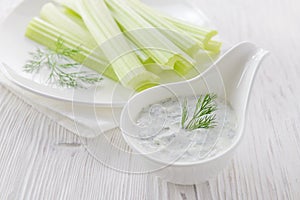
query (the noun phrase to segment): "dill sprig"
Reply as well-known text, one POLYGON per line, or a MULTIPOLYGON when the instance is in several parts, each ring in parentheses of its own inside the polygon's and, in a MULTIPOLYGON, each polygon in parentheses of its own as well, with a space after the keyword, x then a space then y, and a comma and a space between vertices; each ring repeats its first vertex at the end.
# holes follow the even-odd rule
POLYGON ((215 127, 216 123, 216 115, 212 113, 217 110, 217 107, 214 101, 217 97, 215 94, 207 94, 203 97, 202 95, 198 98, 195 109, 193 115, 185 127, 185 124, 188 119, 188 107, 186 97, 182 106, 182 112, 181 127, 188 130, 193 130, 201 128, 207 129, 215 127))
POLYGON ((102 77, 95 73, 90 73, 86 71, 80 71, 78 70, 82 65, 79 63, 73 61, 66 57, 74 56, 80 52, 80 48, 73 49, 69 48, 64 45, 64 41, 59 37, 55 45, 55 50, 48 49, 44 50, 38 48, 35 52, 30 52, 31 58, 32 59, 28 60, 24 66, 24 71, 30 73, 39 73, 42 68, 46 68, 50 71, 48 81, 56 83, 63 87, 71 87, 78 88, 76 87, 84 88, 88 84, 94 84, 100 82, 102 79, 102 77), (75 68, 78 71, 74 71, 75 68))

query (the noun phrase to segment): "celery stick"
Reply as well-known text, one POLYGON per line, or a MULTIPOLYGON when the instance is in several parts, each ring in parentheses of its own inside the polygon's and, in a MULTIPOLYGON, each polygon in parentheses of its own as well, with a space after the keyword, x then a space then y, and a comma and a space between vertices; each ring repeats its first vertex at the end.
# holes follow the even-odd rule
POLYGON ((188 55, 180 49, 173 43, 148 22, 126 4, 124 2, 115 0, 108 0, 107 3, 115 19, 119 24, 126 35, 133 43, 141 49, 153 59, 162 69, 169 70, 174 70, 181 75, 185 75, 181 72, 185 72, 193 68, 194 60, 188 55), (177 63, 181 63, 180 66, 186 69, 180 70, 174 67, 177 63))
POLYGON ((85 45, 91 48, 96 48, 97 44, 86 28, 87 27, 81 26, 70 18, 66 16, 62 9, 60 9, 53 4, 51 3, 46 3, 42 8, 40 12, 40 18, 54 25, 56 28, 61 29, 66 31, 71 35, 77 38, 79 38, 83 41, 85 45))
POLYGON ((65 7, 66 7, 71 10, 80 15, 79 13, 79 9, 77 8, 76 3, 77 0, 53 0, 54 2, 65 7))
POLYGON ((187 32, 197 35, 198 35, 204 36, 206 42, 207 41, 208 41, 213 37, 219 33, 215 30, 211 30, 207 28, 205 28, 191 24, 187 22, 174 18, 172 18, 168 16, 164 16, 164 18, 168 21, 172 23, 176 26, 187 32))
MULTIPOLYGON (((213 37, 219 33, 215 30, 213 30, 195 25, 175 18, 173 18, 161 13, 150 7, 137 0, 128 0, 128 1, 136 11, 138 9, 140 14, 146 16, 148 13, 148 20, 152 18, 155 18, 160 19, 161 23, 165 23, 163 22, 166 21, 174 26, 175 26, 180 30, 184 32, 191 37, 192 37, 200 42, 204 45, 203 48, 209 50, 219 51, 221 47, 220 43, 212 48, 210 43, 209 45, 209 43, 212 38, 213 37)), ((166 26, 166 23, 161 25, 166 26)))
POLYGON ((84 45, 90 49, 89 51, 95 53, 93 54, 97 54, 97 57, 101 58, 101 60, 106 60, 106 58, 101 50, 99 49, 97 44, 93 37, 88 31, 84 23, 80 17, 79 15, 75 16, 74 14, 66 13, 64 8, 58 7, 57 7, 51 3, 46 3, 42 8, 40 12, 40 17, 47 22, 48 22, 57 28, 61 30, 65 31, 68 36, 72 36, 78 40, 80 40, 84 45))
POLYGON ((63 45, 67 46, 66 47, 74 49, 79 48, 80 52, 75 55, 72 55, 71 58, 80 63, 81 63, 95 71, 104 75, 118 82, 118 78, 114 72, 111 67, 107 67, 107 62, 98 57, 97 55, 93 54, 93 50, 88 48, 80 41, 76 38, 70 35, 66 32, 38 18, 33 18, 28 25, 26 31, 25 35, 29 38, 49 48, 49 49, 56 50, 56 41, 60 38, 64 41, 63 45))
POLYGON ((211 42, 212 38, 218 34, 219 33, 215 30, 213 30, 206 28, 194 25, 184 21, 178 20, 180 19, 171 18, 167 16, 164 16, 165 19, 173 24, 179 28, 184 31, 191 36, 198 40, 202 42, 204 46, 204 49, 216 52, 219 52, 221 47, 222 43, 218 42, 211 42))
POLYGON ((219 53, 220 49, 221 49, 222 43, 217 41, 211 40, 209 41, 208 42, 205 48, 206 50, 211 51, 217 53, 219 53))
MULTIPOLYGON (((98 54, 103 60, 107 60, 103 54, 98 47, 98 45, 92 36, 88 31, 81 17, 77 13, 72 10, 68 8, 58 8, 53 5, 54 4, 49 3, 45 5, 44 5, 40 13, 41 13, 41 18, 59 28, 78 38, 83 41, 85 45, 92 49, 95 48, 95 52, 96 50, 98 54)), ((141 62, 146 64, 147 63, 153 62, 151 58, 141 50, 139 50, 130 40, 126 40, 131 43, 130 44, 138 57, 141 61, 141 62)))
POLYGON ((122 35, 121 31, 114 20, 105 4, 103 0, 77 0, 76 3, 76 7, 85 24, 89 31, 93 36, 100 48, 111 63, 111 65, 119 79, 122 84, 127 87, 133 88, 137 90, 142 90, 157 84, 158 77, 152 73, 147 71, 134 53, 127 42, 125 37, 122 35))
POLYGON ((127 40, 133 51, 135 52, 139 59, 143 64, 147 64, 154 63, 153 59, 149 56, 142 50, 137 47, 132 41, 127 38, 127 40))
POLYGON ((141 15, 141 16, 155 27, 158 28, 164 34, 175 44, 183 51, 187 53, 188 55, 192 57, 201 49, 203 49, 203 44, 194 38, 190 36, 183 31, 179 28, 168 21, 164 19, 152 12, 143 4, 137 1, 129 1, 131 8, 141 15))
MULTIPOLYGON (((57 7, 51 3, 46 3, 42 8, 40 14, 42 19, 50 23, 58 28, 67 32, 82 41, 87 46, 91 49, 95 49, 95 55, 97 52, 97 56, 101 57, 102 60, 106 60, 106 58, 98 47, 98 45, 92 36, 88 31, 81 17, 75 12, 69 8, 65 8, 57 7)), ((142 63, 148 63, 153 62, 150 57, 141 50, 138 49, 133 43, 128 40, 130 44, 142 63)))
MULTIPOLYGON (((132 42, 129 42, 131 47, 132 47, 139 59, 143 64, 147 64, 155 62, 149 55, 149 51, 147 55, 146 50, 145 52, 144 47, 140 46, 140 48, 135 44, 131 41, 132 42)), ((74 1, 70 2, 70 0, 54 0, 57 2, 67 7, 67 8, 72 11, 67 11, 73 15, 75 15, 79 14, 78 7, 77 9, 74 5, 74 1)), ((174 62, 170 64, 166 63, 162 64, 160 63, 161 68, 166 69, 174 69, 174 68, 176 61, 174 58, 173 60, 169 60, 174 62), (171 64, 171 68, 170 66, 171 64)), ((186 70, 181 70, 184 71, 188 71, 187 69, 189 69, 191 67, 190 63, 185 63, 181 58, 179 62, 184 63, 188 66, 187 68, 186 70)), ((146 69, 151 71, 150 68, 154 65, 148 65, 146 69)), ((162 53, 162 51, 156 50, 157 54, 161 55, 162 53)), ((152 43, 148 43, 148 46, 151 46, 152 43)), ((177 58, 180 56, 176 55, 177 58)), ((126 35, 128 39, 128 37, 130 36, 126 35)))

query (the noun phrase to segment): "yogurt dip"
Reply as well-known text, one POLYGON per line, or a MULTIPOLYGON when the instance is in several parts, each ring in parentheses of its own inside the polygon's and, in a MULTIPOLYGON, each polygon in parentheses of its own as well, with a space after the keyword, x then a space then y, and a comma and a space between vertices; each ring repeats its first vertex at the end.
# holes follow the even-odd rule
MULTIPOLYGON (((230 147, 236 138, 237 122, 236 116, 231 106, 223 99, 216 98, 215 102, 217 109, 214 113, 216 116, 216 126, 208 129, 197 129, 191 131, 181 128, 181 120, 183 97, 179 97, 177 98, 169 98, 150 105, 142 109, 136 120, 136 134, 132 139, 134 144, 140 151, 157 160, 165 162, 181 163, 192 162, 196 162, 216 155, 230 147)), ((188 115, 192 117, 198 97, 192 96, 187 97, 188 111, 188 115)))

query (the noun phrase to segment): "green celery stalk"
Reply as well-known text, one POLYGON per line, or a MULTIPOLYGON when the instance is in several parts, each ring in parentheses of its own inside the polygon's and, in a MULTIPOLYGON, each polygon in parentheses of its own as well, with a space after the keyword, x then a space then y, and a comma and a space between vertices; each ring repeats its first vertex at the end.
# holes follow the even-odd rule
MULTIPOLYGON (((58 8, 52 4, 48 3, 49 4, 44 5, 40 13, 41 13, 41 18, 59 28, 80 39, 81 40, 83 40, 85 45, 87 46, 87 45, 92 49, 94 48, 98 55, 104 60, 106 60, 105 56, 103 54, 98 47, 97 43, 92 36, 88 31, 81 17, 74 11, 68 8, 58 8)), ((153 62, 149 56, 142 51, 137 48, 130 40, 126 40, 128 41, 138 57, 143 64, 145 64, 153 62)))
POLYGON ((207 50, 212 50, 216 52, 219 52, 221 47, 221 43, 215 44, 214 42, 213 46, 210 42, 213 37, 219 33, 215 30, 210 29, 203 27, 198 26, 179 19, 174 18, 161 13, 137 0, 128 0, 128 1, 136 10, 140 10, 140 13, 144 12, 145 13, 147 12, 151 17, 151 18, 155 17, 156 18, 161 20, 159 21, 166 21, 172 24, 178 28, 180 30, 184 32, 191 37, 199 41, 204 45, 203 48, 207 50))
POLYGON ((110 62, 113 69, 122 84, 127 87, 133 88, 139 91, 158 84, 157 83, 158 77, 152 73, 147 71, 137 57, 130 47, 128 43, 110 13, 109 10, 103 0, 77 0, 76 3, 76 7, 85 24, 89 31, 96 41, 99 47, 110 62))
POLYGON ((127 40, 133 51, 135 52, 139 59, 143 64, 147 64, 154 63, 153 59, 142 50, 137 47, 132 41, 127 38, 127 40))
MULTIPOLYGON (((149 52, 146 52, 144 48, 141 45, 140 48, 134 43, 130 40, 129 41, 130 45, 133 49, 140 60, 143 64, 148 64, 153 63, 155 62, 152 57, 149 56, 149 52)), ((79 16, 80 17, 78 12, 79 12, 74 3, 74 1, 70 2, 70 0, 55 0, 56 2, 61 4, 66 7, 67 7, 68 13, 69 13, 78 17, 79 16)), ((195 45, 193 44, 189 46, 187 45, 190 45, 186 42, 186 39, 181 37, 179 41, 178 39, 176 40, 181 42, 185 47, 181 48, 183 49, 187 48, 188 50, 186 51, 196 51, 195 45), (190 47, 194 45, 194 47, 190 48, 190 47)), ((160 67, 164 69, 174 69, 175 63, 175 62, 170 64, 166 63, 159 63, 160 67), (171 67, 169 66, 167 65, 171 65, 171 67)), ((159 71, 156 69, 158 65, 155 65, 155 69, 151 69, 154 65, 147 65, 147 67, 146 67, 148 71, 159 71)), ((182 70, 182 74, 185 74, 189 69, 191 67, 189 63, 187 63, 188 68, 184 70, 182 70)), ((152 50, 152 53, 155 52, 160 55, 162 54, 162 51, 156 50, 157 51, 152 50)), ((176 67, 177 71, 180 71, 180 68, 176 67)), ((183 63, 185 62, 181 59, 180 58, 182 64, 183 63)), ((148 43, 148 46, 151 46, 151 43, 148 43)), ((127 35, 126 34, 127 38, 129 37, 128 33, 127 35)), ((181 64, 176 64, 177 67, 181 64)), ((177 37, 171 36, 175 38, 177 37)), ((178 55, 177 58, 179 57, 178 55)))
POLYGON ((40 17, 45 21, 51 24, 57 28, 61 30, 66 32, 66 35, 71 36, 82 42, 86 47, 90 49, 89 51, 95 53, 93 54, 97 54, 97 57, 101 58, 101 60, 106 60, 106 58, 98 47, 98 46, 92 35, 89 33, 84 23, 80 17, 80 16, 69 13, 71 12, 66 12, 64 8, 55 6, 51 3, 46 3, 42 8, 40 12, 40 17))
POLYGON ((195 53, 197 53, 199 50, 204 48, 204 45, 198 40, 193 37, 192 37, 170 22, 166 20, 158 15, 154 13, 149 9, 148 9, 146 5, 134 0, 132 1, 128 1, 128 2, 133 10, 134 10, 146 20, 150 23, 155 27, 157 28, 165 35, 175 44, 183 51, 189 55, 189 56, 194 57, 195 53))
POLYGON ((218 41, 211 40, 209 41, 208 42, 205 48, 206 50, 211 51, 216 53, 220 53, 219 52, 222 46, 222 43, 218 41))
POLYGON ((59 29, 65 30, 69 34, 77 38, 79 38, 83 41, 85 45, 91 48, 96 48, 97 44, 94 39, 88 31, 85 26, 81 26, 72 19, 65 14, 62 9, 57 7, 54 4, 50 3, 46 3, 42 8, 40 12, 40 18, 52 24, 59 29))
POLYGON ((194 25, 184 21, 178 20, 180 19, 171 18, 167 16, 164 16, 164 18, 168 21, 172 23, 176 26, 182 30, 183 30, 188 34, 198 40, 202 42, 205 50, 213 51, 213 52, 217 53, 220 51, 222 44, 221 42, 213 41, 211 39, 219 33, 215 30, 213 30, 206 28, 194 25))
POLYGON ((97 55, 93 54, 93 49, 90 49, 83 44, 83 42, 72 36, 71 36, 66 32, 41 19, 37 18, 33 18, 29 23, 27 27, 25 35, 32 40, 55 51, 56 47, 56 43, 60 38, 64 41, 63 43, 66 47, 74 49, 78 48, 81 50, 75 55, 71 55, 71 58, 76 61, 83 64, 91 69, 112 79, 113 80, 118 81, 118 78, 111 67, 107 67, 107 62, 97 55))
POLYGON ((125 34, 135 45, 151 57, 153 61, 159 65, 162 69, 167 70, 174 70, 181 75, 185 75, 189 70, 193 68, 194 60, 188 55, 179 48, 160 32, 147 21, 143 18, 126 4, 124 2, 115 0, 107 0, 106 2, 114 17, 125 34), (177 67, 175 69, 174 65, 181 66, 181 68, 177 67))
POLYGON ((76 1, 78 0, 53 0, 56 4, 61 5, 71 10, 80 16, 79 11, 79 10, 76 5, 77 4, 76 1))
MULTIPOLYGON (((67 32, 74 37, 78 38, 78 39, 83 41, 83 43, 91 49, 95 49, 98 55, 101 59, 106 60, 105 56, 103 54, 98 47, 97 43, 92 36, 88 31, 81 17, 75 12, 69 8, 65 8, 57 7, 51 3, 46 3, 42 8, 40 13, 40 17, 58 28, 67 32)), ((128 40, 133 49, 141 61, 146 64, 150 62, 153 62, 149 56, 137 48, 133 43, 128 40)))
POLYGON ((195 25, 178 19, 169 17, 170 16, 164 16, 164 18, 168 21, 172 23, 176 26, 187 32, 191 33, 195 35, 205 36, 204 37, 205 39, 203 40, 207 41, 212 40, 210 39, 219 33, 216 30, 212 30, 195 25))

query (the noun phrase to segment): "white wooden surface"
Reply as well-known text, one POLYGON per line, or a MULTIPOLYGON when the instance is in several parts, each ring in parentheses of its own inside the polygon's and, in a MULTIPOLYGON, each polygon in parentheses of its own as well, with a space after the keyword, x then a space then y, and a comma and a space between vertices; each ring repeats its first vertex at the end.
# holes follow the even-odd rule
MULTIPOLYGON (((188 186, 181 186, 165 182, 149 175, 134 175, 118 172, 99 163, 85 150, 82 140, 61 127, 5 88, 0 85, 0 199, 151 199, 245 199, 300 199, 300 78, 300 55, 300 2, 296 0, 234 0, 230 1, 218 0, 198 0, 197 2, 218 27, 223 38, 233 43, 243 40, 250 40, 271 51, 271 55, 265 60, 254 85, 250 102, 245 135, 236 155, 228 167, 215 179, 200 185, 188 186)), ((0 20, 10 8, 14 1, 6 0, 0 0, 0 20)), ((113 142, 124 143, 120 138, 119 131, 115 130, 107 134, 113 142)), ((118 165, 132 165, 131 160, 122 160, 118 165)), ((113 155, 111 159, 118 159, 117 155, 113 155)))

